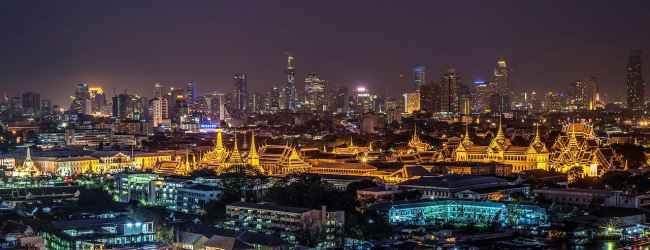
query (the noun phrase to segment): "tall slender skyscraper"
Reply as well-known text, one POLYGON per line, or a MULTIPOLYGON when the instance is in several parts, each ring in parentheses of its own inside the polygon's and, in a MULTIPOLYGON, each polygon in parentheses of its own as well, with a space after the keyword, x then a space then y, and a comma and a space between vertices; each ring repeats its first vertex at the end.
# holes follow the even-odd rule
POLYGON ((459 93, 460 89, 459 78, 454 68, 449 68, 446 73, 444 73, 440 81, 440 96, 441 112, 452 114, 458 114, 460 110, 460 97, 459 93))
POLYGON ((295 64, 295 59, 292 55, 288 55, 287 62, 287 67, 286 71, 287 77, 287 82, 283 92, 284 94, 285 108, 291 110, 295 110, 297 101, 296 89, 295 80, 296 71, 295 64))
POLYGON ((247 80, 247 75, 244 73, 236 73, 233 77, 234 83, 234 87, 232 99, 233 109, 241 111, 246 111, 248 107, 249 97, 248 99, 247 80))
POLYGON ((510 73, 511 71, 507 64, 506 60, 503 58, 497 58, 497 64, 494 70, 491 82, 494 86, 495 93, 492 94, 492 99, 499 105, 496 107, 492 107, 492 112, 496 112, 500 113, 505 112, 511 112, 511 94, 512 90, 511 88, 510 73))
POLYGON ((413 80, 415 87, 416 91, 419 91, 422 86, 426 83, 426 67, 422 65, 416 65, 413 69, 413 80))
POLYGON ((634 113, 635 117, 639 117, 643 114, 645 98, 645 83, 642 76, 642 59, 641 61, 642 51, 640 50, 632 50, 631 54, 628 61, 626 78, 627 96, 627 107, 634 113))
POLYGON ((186 99, 190 102, 194 100, 194 99, 198 97, 196 91, 196 82, 192 81, 190 81, 187 83, 186 94, 186 99))

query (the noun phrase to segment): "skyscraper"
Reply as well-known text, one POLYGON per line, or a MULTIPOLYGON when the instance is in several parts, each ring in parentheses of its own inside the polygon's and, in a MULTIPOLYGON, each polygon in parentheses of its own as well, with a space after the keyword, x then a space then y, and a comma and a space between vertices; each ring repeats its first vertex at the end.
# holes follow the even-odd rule
POLYGON ((404 102, 404 113, 411 114, 415 112, 417 112, 421 110, 420 104, 420 93, 418 92, 410 92, 412 93, 407 93, 403 94, 404 102))
POLYGON ((570 86, 569 99, 569 110, 574 111, 583 110, 587 110, 587 100, 586 93, 587 83, 581 80, 577 80, 579 81, 572 82, 570 86))
POLYGON ((492 112, 499 112, 497 113, 510 112, 511 110, 511 86, 510 73, 511 71, 507 64, 506 60, 503 58, 498 58, 496 67, 495 67, 491 81, 492 85, 493 83, 495 92, 493 93, 491 98, 494 102, 498 103, 498 107, 491 107, 492 112))
POLYGON ((415 87, 416 91, 419 91, 422 86, 426 83, 426 67, 422 65, 416 65, 413 69, 413 80, 415 87))
POLYGON ((295 59, 292 55, 288 55, 287 62, 287 67, 286 72, 287 76, 287 80, 286 84, 284 88, 284 94, 285 108, 293 111, 296 109, 296 105, 297 99, 295 81, 296 70, 295 65, 295 59))
POLYGON ((192 81, 190 81, 187 83, 186 92, 186 98, 188 101, 189 102, 193 101, 194 99, 198 97, 196 91, 196 82, 192 81))
POLYGON ((40 101, 40 95, 39 93, 31 92, 26 92, 22 94, 22 102, 23 112, 24 114, 33 115, 37 115, 40 111, 41 104, 40 101))
POLYGON ((627 106, 633 113, 637 118, 643 114, 645 97, 645 83, 642 76, 642 59, 641 61, 642 51, 640 50, 632 50, 631 54, 628 61, 626 78, 627 96, 627 106))
POLYGON ((449 114, 458 114, 460 110, 460 98, 459 93, 460 89, 459 78, 454 68, 449 68, 443 75, 439 84, 440 88, 440 96, 441 112, 449 114))
POLYGON ((234 87, 232 99, 232 105, 235 110, 241 111, 245 111, 248 109, 248 105, 249 99, 247 85, 247 75, 244 73, 236 73, 233 77, 234 83, 234 87))
POLYGON ((305 109, 313 111, 324 111, 327 107, 327 103, 325 98, 326 84, 325 80, 320 79, 317 73, 308 73, 304 81, 305 85, 305 101, 304 103, 305 109))

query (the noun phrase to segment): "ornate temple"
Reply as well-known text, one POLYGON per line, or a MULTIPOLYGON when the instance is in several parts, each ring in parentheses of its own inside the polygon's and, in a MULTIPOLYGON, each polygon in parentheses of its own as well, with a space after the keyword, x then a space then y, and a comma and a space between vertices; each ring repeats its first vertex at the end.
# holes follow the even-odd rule
POLYGON ((411 138, 408 143, 408 148, 409 152, 411 152, 416 153, 429 151, 431 149, 431 145, 421 141, 417 132, 417 127, 414 127, 413 134, 411 138))
POLYGON ((264 145, 260 151, 260 165, 268 175, 275 176, 284 176, 299 173, 305 173, 311 166, 300 157, 297 151, 294 147, 287 145, 264 145))
POLYGON ((511 165, 513 173, 527 170, 538 169, 546 169, 549 157, 549 152, 544 144, 541 140, 539 133, 539 129, 536 129, 536 133, 534 138, 528 147, 513 146, 510 141, 505 135, 502 128, 501 122, 499 122, 498 130, 496 135, 487 146, 476 145, 471 141, 468 129, 466 125, 465 134, 453 153, 453 161, 484 162, 494 162, 511 165))
POLYGON ((39 176, 41 175, 41 171, 37 168, 32 160, 31 156, 31 152, 29 147, 27 147, 26 152, 26 157, 21 166, 17 166, 14 170, 12 175, 16 177, 32 177, 39 176))
POLYGON ((570 123, 563 127, 563 134, 558 137, 551 148, 550 162, 548 170, 554 170, 563 173, 569 173, 576 176, 573 177, 586 176, 594 177, 600 176, 605 172, 612 168, 613 163, 608 155, 612 155, 612 149, 608 147, 601 147, 592 126, 586 123, 570 123))
POLYGON ((184 159, 179 156, 176 157, 176 160, 172 161, 161 161, 154 167, 153 172, 164 176, 189 176, 194 169, 193 166, 195 166, 195 158, 192 154, 191 158, 187 150, 184 159))
POLYGON ((265 173, 265 170, 260 165, 260 157, 257 152, 257 147, 255 143, 255 135, 252 133, 250 148, 246 158, 243 157, 238 148, 237 136, 235 135, 233 149, 229 151, 224 147, 223 142, 222 130, 220 127, 217 131, 217 135, 214 149, 204 154, 198 165, 202 167, 206 167, 212 169, 219 174, 231 172, 249 172, 259 174, 265 173))

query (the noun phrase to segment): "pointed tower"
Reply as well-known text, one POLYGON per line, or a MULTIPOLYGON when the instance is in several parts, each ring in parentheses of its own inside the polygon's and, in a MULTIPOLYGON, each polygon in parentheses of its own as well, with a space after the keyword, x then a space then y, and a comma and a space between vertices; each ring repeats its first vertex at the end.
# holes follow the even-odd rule
POLYGON ((37 167, 35 166, 33 161, 31 157, 31 151, 29 147, 27 147, 26 150, 26 155, 25 159, 20 167, 18 167, 14 170, 13 175, 17 177, 29 177, 40 176, 41 174, 37 167))
POLYGON ((578 147, 578 143, 575 130, 575 126, 574 124, 570 124, 569 126, 571 130, 570 132, 566 131, 570 134, 569 137, 569 147, 578 147))
POLYGON ((228 161, 229 164, 242 164, 244 163, 242 159, 241 155, 238 149, 237 136, 236 132, 235 130, 234 137, 234 145, 229 158, 228 161))
POLYGON ((257 151, 255 140, 255 136, 254 131, 252 131, 251 136, 251 140, 249 152, 247 158, 248 164, 255 167, 258 167, 260 163, 260 158, 257 151))
POLYGON ((462 143, 465 146, 469 146, 473 144, 473 143, 470 138, 469 131, 469 125, 467 122, 465 125, 465 134, 463 138, 462 143))

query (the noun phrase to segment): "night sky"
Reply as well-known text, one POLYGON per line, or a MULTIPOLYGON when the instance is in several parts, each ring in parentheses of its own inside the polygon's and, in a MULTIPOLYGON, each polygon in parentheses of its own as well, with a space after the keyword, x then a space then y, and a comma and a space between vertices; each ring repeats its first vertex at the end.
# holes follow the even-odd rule
POLYGON ((571 81, 595 75, 611 99, 624 93, 625 67, 630 48, 644 49, 644 74, 647 82, 650 77, 650 1, 495 1, 380 1, 376 0, 318 1, 132 1, 11 1, 0 2, 0 29, 3 36, 0 40, 0 93, 15 95, 22 91, 40 91, 43 97, 65 105, 77 82, 99 83, 112 96, 112 90, 135 92, 151 97, 154 82, 180 86, 189 80, 197 81, 200 92, 232 89, 231 75, 236 72, 248 72, 250 89, 261 92, 284 81, 285 51, 295 55, 300 83, 306 73, 317 72, 332 84, 352 86, 364 84, 381 94, 395 95, 411 87, 400 82, 399 73, 409 73, 414 64, 427 65, 429 79, 438 78, 448 64, 456 68, 465 82, 488 78, 498 56, 505 56, 513 69, 513 85, 520 90, 548 90, 565 89, 571 81))

